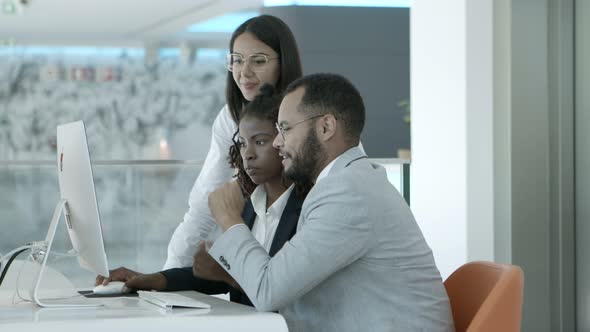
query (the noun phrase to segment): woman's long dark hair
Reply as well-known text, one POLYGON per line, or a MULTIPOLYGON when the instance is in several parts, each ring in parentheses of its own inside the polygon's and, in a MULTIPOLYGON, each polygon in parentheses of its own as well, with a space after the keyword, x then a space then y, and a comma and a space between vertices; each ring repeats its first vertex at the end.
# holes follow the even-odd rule
MULTIPOLYGON (((252 33, 259 40, 271 48, 279 55, 280 67, 280 71, 279 78, 275 86, 277 92, 282 93, 291 82, 302 76, 302 68, 298 48, 293 34, 288 26, 280 19, 274 16, 268 15, 261 15, 250 19, 241 24, 233 33, 229 45, 230 53, 233 53, 235 39, 246 32, 252 33)), ((227 75, 226 90, 226 99, 228 107, 233 119, 237 124, 240 118, 241 111, 248 102, 243 96, 233 78, 232 73, 228 71, 227 75)))
MULTIPOLYGON (((261 93, 251 102, 246 105, 239 116, 240 121, 246 117, 255 119, 261 121, 266 121, 272 124, 276 123, 278 119, 278 113, 280 104, 282 99, 281 95, 275 93, 275 89, 270 84, 265 84, 260 90, 261 93)), ((253 192, 256 187, 246 172, 243 166, 243 161, 240 152, 240 145, 236 138, 239 133, 237 130, 232 139, 233 143, 230 147, 228 159, 231 167, 237 169, 236 177, 244 193, 249 196, 253 192)), ((295 191, 299 197, 304 198, 312 187, 311 182, 302 183, 300 182, 295 182, 295 191)))

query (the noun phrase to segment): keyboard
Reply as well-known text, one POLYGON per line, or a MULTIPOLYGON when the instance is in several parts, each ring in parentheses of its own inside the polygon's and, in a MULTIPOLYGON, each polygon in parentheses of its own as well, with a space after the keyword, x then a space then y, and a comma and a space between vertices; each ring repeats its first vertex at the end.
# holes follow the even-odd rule
POLYGON ((144 300, 151 303, 164 308, 172 308, 176 307, 185 308, 204 308, 208 309, 212 307, 208 304, 183 295, 175 293, 165 292, 142 291, 138 291, 139 297, 144 300))

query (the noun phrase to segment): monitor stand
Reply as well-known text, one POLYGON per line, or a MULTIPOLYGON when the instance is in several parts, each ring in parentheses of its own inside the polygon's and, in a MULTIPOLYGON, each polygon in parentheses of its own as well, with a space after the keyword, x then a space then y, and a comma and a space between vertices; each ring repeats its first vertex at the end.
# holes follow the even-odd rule
POLYGON ((41 282, 47 263, 59 221, 63 212, 66 223, 68 228, 72 228, 69 219, 69 213, 66 199, 60 199, 56 206, 44 243, 44 246, 33 249, 33 257, 37 262, 36 258, 40 259, 42 255, 42 262, 36 279, 34 288, 30 290, 31 297, 38 306, 48 308, 71 307, 99 307, 103 304, 85 302, 75 303, 66 303, 67 299, 54 300, 50 299, 41 299, 39 296, 39 290, 41 282))

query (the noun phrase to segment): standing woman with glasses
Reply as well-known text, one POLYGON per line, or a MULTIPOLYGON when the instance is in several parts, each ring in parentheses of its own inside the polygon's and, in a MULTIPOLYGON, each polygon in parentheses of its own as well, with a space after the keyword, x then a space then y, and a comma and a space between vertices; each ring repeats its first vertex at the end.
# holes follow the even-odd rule
POLYGON ((201 171, 191 191, 189 199, 189 209, 175 231, 168 246, 168 256, 164 268, 191 266, 200 241, 210 238, 216 229, 216 224, 211 215, 208 205, 208 194, 224 183, 231 180, 233 173, 227 159, 227 152, 232 144, 232 136, 237 130, 237 122, 244 106, 260 94, 260 88, 265 84, 273 85, 278 93, 282 93, 289 83, 302 76, 302 69, 296 41, 289 27, 279 18, 268 15, 262 15, 248 20, 239 26, 232 35, 230 42, 230 53, 227 58, 228 73, 226 87, 226 104, 213 122, 211 145, 201 171))

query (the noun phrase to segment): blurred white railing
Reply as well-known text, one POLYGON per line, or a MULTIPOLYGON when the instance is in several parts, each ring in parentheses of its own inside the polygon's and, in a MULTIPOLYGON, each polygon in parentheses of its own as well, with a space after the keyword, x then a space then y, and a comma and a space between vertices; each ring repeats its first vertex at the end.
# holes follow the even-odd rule
MULTIPOLYGON (((168 242, 174 230, 183 217, 188 207, 187 203, 190 190, 202 166, 202 162, 171 160, 123 160, 119 161, 93 161, 95 184, 106 250, 110 268, 124 266, 144 272, 159 271, 165 261, 168 242)), ((0 161, 0 254, 29 242, 44 239, 55 205, 59 199, 56 165, 54 161, 0 161)), ((370 159, 386 168, 390 182, 409 199, 408 176, 409 164, 403 160, 393 159, 370 159)), ((87 287, 94 277, 81 269, 73 258, 53 258, 51 264, 70 278, 80 287, 87 287)), ((66 252, 71 246, 61 222, 54 245, 56 251, 66 252)))

